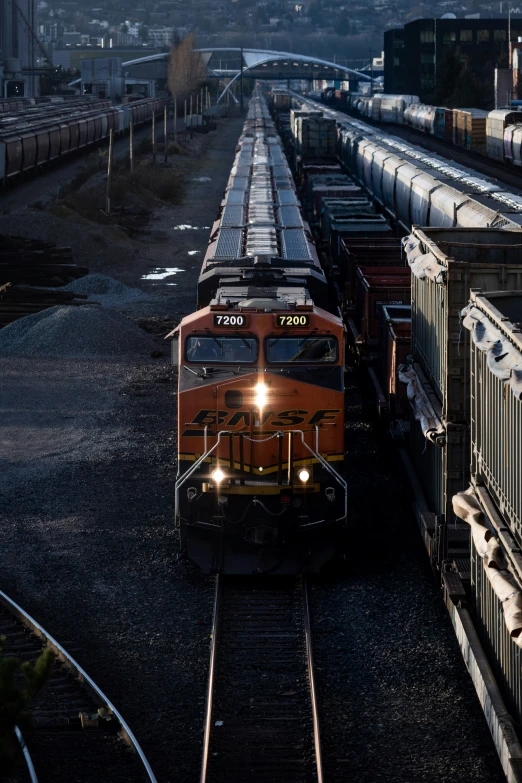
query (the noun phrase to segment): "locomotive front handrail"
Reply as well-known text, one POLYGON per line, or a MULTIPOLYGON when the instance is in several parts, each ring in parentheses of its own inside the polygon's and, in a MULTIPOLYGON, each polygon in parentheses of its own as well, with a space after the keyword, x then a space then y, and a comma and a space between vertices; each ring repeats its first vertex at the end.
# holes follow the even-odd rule
MULTIPOLYGON (((290 440, 295 435, 300 434, 302 443, 306 449, 325 469, 343 489, 345 502, 344 501, 345 511, 344 518, 346 518, 348 509, 347 504, 347 492, 348 488, 347 483, 342 477, 319 452, 319 430, 316 425, 315 432, 316 449, 315 450, 306 443, 303 430, 290 430, 286 432, 279 430, 265 438, 260 439, 241 433, 244 438, 254 443, 264 443, 276 437, 283 437, 288 434, 290 440)), ((205 435, 204 452, 184 474, 178 478, 175 484, 175 498, 176 508, 178 508, 179 494, 179 490, 184 483, 196 472, 199 467, 216 449, 220 443, 223 437, 238 434, 234 431, 222 430, 217 433, 217 439, 213 446, 208 449, 206 448, 207 440, 207 427, 205 427, 205 435)))

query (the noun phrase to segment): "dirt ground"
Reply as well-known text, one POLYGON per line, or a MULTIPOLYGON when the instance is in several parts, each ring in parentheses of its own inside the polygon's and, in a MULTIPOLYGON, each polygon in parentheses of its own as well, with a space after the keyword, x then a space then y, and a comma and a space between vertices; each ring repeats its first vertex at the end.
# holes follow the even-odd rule
MULTIPOLYGON (((71 650, 129 721, 162 782, 191 780, 199 762, 213 585, 177 557, 173 520, 173 478, 175 474, 176 388, 167 355, 154 360, 145 354, 134 361, 0 358, 0 408, 2 423, 0 442, 0 587, 18 601, 71 650)), ((65 220, 40 209, 20 209, 0 218, 0 232, 50 240, 72 247, 76 262, 148 292, 152 299, 132 303, 122 310, 135 320, 144 320, 159 333, 152 339, 158 349, 165 349, 162 338, 195 305, 196 279, 229 172, 243 121, 236 118, 221 121, 218 131, 200 139, 198 152, 177 161, 186 172, 186 194, 182 206, 156 204, 149 227, 151 233, 136 242, 115 228, 94 224, 68 214, 65 220)))

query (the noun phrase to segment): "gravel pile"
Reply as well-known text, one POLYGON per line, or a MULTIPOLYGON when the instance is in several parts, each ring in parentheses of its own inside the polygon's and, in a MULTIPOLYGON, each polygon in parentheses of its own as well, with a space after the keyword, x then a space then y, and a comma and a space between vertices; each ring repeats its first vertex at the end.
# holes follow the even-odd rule
POLYGON ((68 290, 78 294, 85 294, 90 298, 99 302, 105 307, 111 307, 118 308, 132 303, 150 299, 150 296, 140 289, 130 287, 119 281, 111 277, 100 274, 91 274, 74 281, 65 286, 61 290, 68 290))
POLYGON ((150 338, 139 328, 123 316, 96 306, 70 306, 50 308, 42 312, 19 319, 0 330, 0 356, 10 356, 72 358, 95 358, 127 356, 151 351, 154 347, 150 338))

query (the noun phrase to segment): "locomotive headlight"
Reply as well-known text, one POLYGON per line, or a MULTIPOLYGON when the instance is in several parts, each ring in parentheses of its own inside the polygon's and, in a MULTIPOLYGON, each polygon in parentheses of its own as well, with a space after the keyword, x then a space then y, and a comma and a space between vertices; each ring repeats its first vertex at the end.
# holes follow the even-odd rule
POLYGON ((225 477, 225 475, 221 469, 217 468, 211 473, 212 477, 216 483, 218 483, 222 482, 225 477))
POLYGON ((261 410, 266 405, 267 401, 267 395, 268 391, 267 386, 263 383, 258 383, 255 389, 256 394, 255 401, 256 406, 261 410))
POLYGON ((298 476, 299 480, 305 483, 309 480, 310 476, 309 471, 305 469, 303 469, 298 472, 298 476))

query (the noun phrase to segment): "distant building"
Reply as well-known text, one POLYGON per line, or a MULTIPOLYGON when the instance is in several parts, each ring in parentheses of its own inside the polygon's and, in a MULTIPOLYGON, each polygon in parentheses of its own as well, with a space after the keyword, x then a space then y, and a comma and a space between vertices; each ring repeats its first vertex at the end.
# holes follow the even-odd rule
POLYGON ((16 4, 9 0, 0 0, 0 97, 35 96, 37 89, 38 79, 34 72, 37 67, 42 56, 38 48, 37 31, 37 7, 36 0, 18 0, 16 4), (32 69, 32 73, 27 69, 32 69))
POLYGON ((114 31, 105 35, 105 47, 110 48, 117 46, 136 46, 140 44, 139 39, 135 36, 119 31, 114 31))
POLYGON ((42 39, 47 42, 53 41, 57 41, 64 33, 64 28, 62 24, 54 22, 56 23, 45 23, 39 25, 39 34, 42 39))
POLYGON ((74 69, 81 69, 82 61, 86 59, 101 58, 105 58, 109 55, 121 58, 122 62, 129 61, 146 55, 160 53, 161 50, 148 45, 132 46, 110 47, 105 39, 105 47, 103 48, 93 46, 85 47, 77 46, 73 47, 55 48, 52 53, 54 66, 62 66, 65 70, 74 69))
POLYGON ((64 32, 62 38, 62 42, 64 46, 72 46, 81 45, 82 41, 82 34, 79 32, 64 32))
POLYGON ((163 47, 170 47, 176 35, 177 30, 175 27, 167 26, 161 27, 149 28, 148 33, 148 39, 153 45, 163 47))
MULTIPOLYGON (((495 67, 507 66, 509 58, 508 41, 508 18, 490 19, 450 18, 434 19, 417 19, 401 28, 389 30, 384 33, 384 92, 395 94, 415 94, 424 100, 433 93, 441 66, 448 50, 458 51, 462 59, 474 73, 492 79, 495 67)), ((522 34, 522 18, 511 16, 511 41, 516 41, 522 34)))

